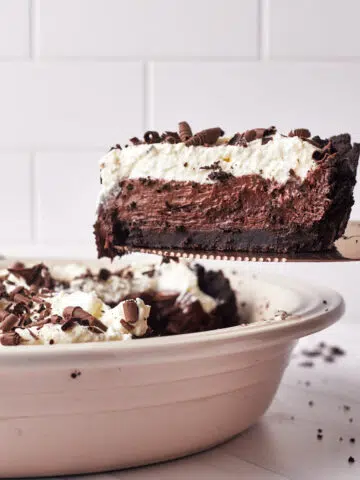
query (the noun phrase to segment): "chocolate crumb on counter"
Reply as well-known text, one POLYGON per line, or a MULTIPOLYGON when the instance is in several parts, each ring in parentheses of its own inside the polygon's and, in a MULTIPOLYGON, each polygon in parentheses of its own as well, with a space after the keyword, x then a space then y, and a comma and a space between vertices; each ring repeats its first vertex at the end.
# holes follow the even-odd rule
POLYGON ((81 371, 77 370, 73 370, 75 371, 71 372, 70 376, 72 379, 76 379, 77 378, 81 375, 81 371))
POLYGON ((337 346, 333 346, 329 348, 331 349, 330 350, 331 354, 337 356, 341 356, 345 355, 346 351, 341 348, 337 346))
POLYGON ((320 440, 324 439, 323 438, 323 435, 319 433, 317 435, 317 439, 320 440))
POLYGON ((311 399, 308 403, 308 404, 310 407, 314 406, 314 403, 311 399))
POLYGON ((351 465, 352 464, 355 462, 355 458, 353 456, 349 456, 348 461, 351 465))
POLYGON ((357 440, 353 437, 352 436, 349 440, 351 444, 352 442, 354 444, 356 441, 357 440))
POLYGON ((312 361, 303 361, 305 362, 300 362, 298 365, 302 367, 310 368, 314 367, 314 362, 312 361))

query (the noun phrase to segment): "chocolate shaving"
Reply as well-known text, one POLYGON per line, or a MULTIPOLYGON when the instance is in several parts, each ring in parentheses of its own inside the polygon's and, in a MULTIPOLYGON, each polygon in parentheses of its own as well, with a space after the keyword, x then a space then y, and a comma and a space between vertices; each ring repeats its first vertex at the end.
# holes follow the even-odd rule
POLYGON ((323 159, 325 155, 323 151, 319 150, 315 150, 312 155, 312 157, 315 161, 319 161, 323 159))
POLYGON ((210 145, 215 144, 219 137, 224 136, 224 132, 221 128, 215 127, 217 128, 212 128, 201 131, 197 133, 192 137, 185 142, 185 146, 193 146, 210 145))
POLYGON ((139 318, 139 312, 137 304, 135 300, 125 300, 123 304, 123 309, 125 317, 126 322, 130 324, 133 324, 137 322, 139 318))
POLYGON ((19 318, 15 315, 11 313, 5 312, 7 311, 2 311, 1 313, 0 311, 1 317, 0 328, 4 333, 9 332, 16 326, 17 326, 19 322, 19 318))
POLYGON ((190 125, 185 121, 181 121, 183 122, 179 122, 179 136, 182 142, 187 142, 193 135, 190 125))
POLYGON ((63 316, 65 321, 61 328, 65 330, 72 328, 76 323, 85 326, 91 327, 92 331, 100 330, 100 331, 104 332, 108 329, 101 321, 97 319, 92 315, 84 310, 80 307, 72 307, 70 306, 65 308, 63 312, 63 316))
POLYGON ((51 315, 50 319, 50 323, 54 324, 58 324, 62 322, 63 320, 63 318, 61 316, 57 315, 53 314, 55 315, 51 315))
POLYGON ((28 268, 14 266, 8 269, 11 274, 12 272, 15 276, 23 278, 29 286, 33 285, 39 288, 43 287, 51 289, 54 287, 54 282, 50 274, 49 269, 45 265, 41 263, 28 268))
POLYGON ((32 305, 32 299, 22 294, 18 293, 13 296, 13 300, 17 303, 21 303, 29 307, 30 306, 32 305))
POLYGON ((111 273, 108 269, 104 268, 101 268, 98 273, 98 280, 102 281, 106 281, 111 277, 111 273))
POLYGON ((161 139, 166 143, 168 143, 175 144, 180 142, 181 140, 178 133, 176 132, 166 131, 161 135, 161 139))
POLYGON ((250 142, 256 139, 257 138, 257 134, 255 130, 253 128, 252 130, 248 130, 244 133, 244 137, 247 142, 250 142))
POLYGON ((156 131, 146 131, 144 135, 144 141, 148 144, 160 143, 161 142, 161 138, 158 132, 156 131))
POLYGON ((233 174, 222 170, 218 171, 214 171, 209 174, 207 178, 210 180, 222 182, 228 181, 229 179, 233 177, 233 174))
POLYGON ((21 338, 17 333, 6 333, 1 336, 0 341, 1 345, 6 346, 15 346, 20 344, 21 338))
POLYGON ((116 144, 115 146, 110 147, 109 152, 110 152, 116 149, 122 150, 122 148, 120 144, 116 144))
POLYGON ((289 132, 288 136, 291 137, 297 136, 303 139, 307 139, 311 137, 311 133, 308 129, 304 128, 298 128, 289 132))
POLYGON ((247 143, 245 139, 243 134, 239 133, 237 133, 229 140, 228 144, 230 145, 247 147, 247 143))
POLYGON ((131 143, 136 146, 137 145, 143 144, 145 142, 143 142, 137 137, 132 137, 130 140, 131 143))
POLYGON ((121 319, 120 321, 121 325, 125 328, 124 329, 130 333, 134 330, 134 326, 127 322, 123 319, 121 319))

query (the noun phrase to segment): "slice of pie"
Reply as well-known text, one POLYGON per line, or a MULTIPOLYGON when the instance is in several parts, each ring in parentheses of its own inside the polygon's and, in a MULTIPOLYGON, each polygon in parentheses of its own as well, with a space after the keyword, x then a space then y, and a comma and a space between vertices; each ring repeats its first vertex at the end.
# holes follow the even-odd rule
POLYGON ((123 247, 218 251, 236 251, 281 253, 321 251, 331 249, 336 239, 343 234, 351 211, 360 144, 351 144, 350 134, 341 134, 325 140, 312 136, 307 129, 296 129, 285 135, 278 133, 274 127, 252 129, 226 138, 221 128, 212 128, 193 134, 187 122, 180 122, 178 132, 146 132, 143 141, 132 137, 131 145, 114 147, 101 160, 101 190, 95 226, 95 234, 99 256, 115 257, 123 247))

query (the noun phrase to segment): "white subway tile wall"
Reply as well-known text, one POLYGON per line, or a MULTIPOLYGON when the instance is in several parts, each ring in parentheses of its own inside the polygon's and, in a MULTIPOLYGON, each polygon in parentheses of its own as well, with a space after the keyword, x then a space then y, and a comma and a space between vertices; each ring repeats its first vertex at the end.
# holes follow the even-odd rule
MULTIPOLYGON (((218 2, 203 0, 5 0, 0 0, 0 161, 1 169, 0 252, 12 251, 19 244, 18 254, 39 247, 44 253, 95 252, 92 231, 99 180, 97 159, 114 143, 125 143, 129 137, 140 134, 148 128, 175 129, 179 120, 188 119, 196 129, 219 125, 229 131, 274 124, 286 132, 295 127, 309 127, 314 134, 328 135, 348 131, 360 142, 358 111, 360 104, 360 32, 356 23, 360 13, 360 2, 355 0, 225 0, 218 2)), ((360 185, 356 190, 357 203, 353 210, 353 218, 360 218, 360 185)))

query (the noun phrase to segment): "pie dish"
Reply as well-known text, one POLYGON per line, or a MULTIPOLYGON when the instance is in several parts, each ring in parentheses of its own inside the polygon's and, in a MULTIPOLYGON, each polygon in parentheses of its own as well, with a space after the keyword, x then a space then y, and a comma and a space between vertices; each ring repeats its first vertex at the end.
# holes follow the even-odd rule
POLYGON ((133 342, 108 342, 81 344, 20 346, 0 349, 1 406, 0 439, 0 457, 1 473, 3 477, 64 475, 106 471, 167 460, 203 450, 229 439, 254 423, 267 409, 275 394, 297 339, 327 327, 340 318, 344 310, 343 300, 339 294, 327 288, 315 287, 290 278, 260 273, 243 273, 241 269, 228 271, 224 268, 239 298, 239 310, 250 323, 216 330, 154 338, 141 338, 133 342))

